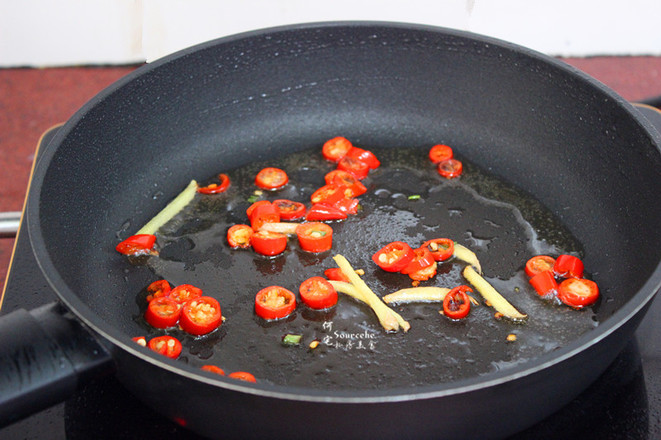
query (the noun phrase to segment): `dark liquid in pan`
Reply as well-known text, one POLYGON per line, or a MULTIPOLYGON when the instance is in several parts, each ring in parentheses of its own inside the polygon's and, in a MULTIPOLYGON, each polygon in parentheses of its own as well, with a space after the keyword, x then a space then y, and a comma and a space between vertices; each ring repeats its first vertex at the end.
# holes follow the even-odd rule
MULTIPOLYGON (((178 330, 167 331, 181 339, 185 348, 179 360, 195 366, 214 364, 227 371, 250 371, 261 381, 282 385, 324 389, 384 389, 435 384, 482 375, 525 362, 563 346, 598 325, 591 309, 580 311, 541 300, 529 285, 523 268, 527 259, 536 254, 582 253, 580 244, 550 212, 528 195, 464 161, 464 175, 451 181, 439 177, 423 149, 372 149, 383 164, 364 181, 370 191, 359 198, 362 210, 345 221, 333 223, 334 239, 332 251, 314 255, 300 250, 296 238, 291 239, 284 254, 273 258, 262 257, 249 250, 232 250, 226 243, 226 230, 233 224, 248 223, 245 212, 255 188, 254 177, 263 166, 275 166, 286 170, 291 180, 285 189, 261 195, 268 200, 284 198, 308 203, 311 193, 324 184, 324 175, 335 167, 315 148, 280 159, 232 170, 218 169, 229 174, 233 182, 228 192, 214 196, 197 195, 195 201, 159 232, 160 258, 152 258, 147 262, 157 277, 167 279, 173 285, 192 283, 219 300, 225 321, 216 332, 196 339, 178 330), (371 260, 371 255, 388 242, 402 240, 417 248, 425 240, 438 237, 451 238, 476 252, 487 280, 529 318, 523 325, 495 319, 493 309, 483 304, 472 309, 468 318, 454 322, 439 313, 439 304, 412 304, 393 307, 412 325, 410 331, 386 334, 370 308, 342 294, 336 307, 324 312, 310 310, 300 303, 294 313, 283 321, 265 322, 254 314, 255 293, 268 285, 282 285, 297 294, 301 282, 335 265, 332 256, 341 252, 355 268, 365 269, 364 281, 380 296, 412 285, 408 276, 383 272, 371 260), (280 341, 287 333, 303 335, 300 346, 286 347, 280 341), (315 339, 321 343, 313 350, 307 346, 315 339), (506 341, 509 334, 517 335, 515 343, 506 341), (409 200, 409 195, 420 195, 418 200, 409 200)), ((449 287, 467 283, 460 273, 465 264, 452 260, 439 265, 437 276, 421 285, 449 287)), ((150 335, 163 333, 143 324, 150 335)), ((137 297, 143 311, 145 304, 143 293, 137 297)))

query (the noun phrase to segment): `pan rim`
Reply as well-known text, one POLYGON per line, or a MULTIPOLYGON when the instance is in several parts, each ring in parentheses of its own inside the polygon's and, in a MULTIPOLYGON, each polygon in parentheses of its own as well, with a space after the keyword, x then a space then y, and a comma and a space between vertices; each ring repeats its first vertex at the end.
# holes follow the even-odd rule
POLYGON ((409 388, 393 388, 386 390, 362 390, 342 391, 310 389, 260 383, 250 385, 222 378, 210 378, 188 365, 164 358, 134 345, 129 337, 105 321, 84 303, 60 276, 46 249, 39 221, 40 208, 38 202, 47 165, 57 150, 58 146, 87 111, 113 92, 144 74, 180 58, 218 44, 227 44, 249 38, 261 37, 278 32, 353 27, 366 27, 380 29, 420 30, 464 37, 473 40, 513 50, 546 62, 580 77, 609 96, 626 109, 631 116, 646 132, 660 151, 661 136, 653 129, 652 125, 627 102, 605 86, 577 69, 563 62, 518 45, 493 38, 468 32, 427 25, 374 21, 340 21, 297 24, 250 31, 209 41, 179 51, 141 67, 130 73, 105 89, 90 100, 62 127, 43 151, 35 167, 29 190, 30 196, 26 205, 27 223, 31 245, 39 267, 48 283, 68 309, 97 334, 118 348, 142 360, 192 380, 208 383, 213 386, 261 396, 309 402, 347 403, 381 403, 434 398, 467 393, 477 390, 488 388, 534 374, 565 361, 595 345, 621 328, 651 302, 661 287, 661 262, 643 285, 626 304, 596 327, 559 350, 545 354, 537 358, 506 369, 471 378, 440 384, 409 388))

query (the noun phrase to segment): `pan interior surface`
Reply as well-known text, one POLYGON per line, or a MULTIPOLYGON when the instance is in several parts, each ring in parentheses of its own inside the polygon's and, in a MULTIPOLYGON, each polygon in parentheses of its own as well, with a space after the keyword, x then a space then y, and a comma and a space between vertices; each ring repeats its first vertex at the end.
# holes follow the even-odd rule
POLYGON ((101 332, 122 341, 144 330, 135 318, 140 310, 135 294, 155 278, 148 266, 131 267, 113 251, 116 243, 137 230, 183 188, 189 180, 303 151, 341 133, 362 147, 377 146, 384 151, 405 147, 421 150, 437 143, 452 145, 475 167, 525 192, 544 205, 581 244, 583 259, 602 289, 602 299, 595 311, 595 321, 603 323, 631 302, 648 300, 653 292, 639 292, 651 280, 658 285, 661 238, 658 229, 661 207, 658 202, 661 161, 657 141, 619 98, 565 66, 512 46, 453 32, 390 25, 338 25, 259 33, 212 42, 145 67, 94 99, 65 126, 38 165, 29 204, 30 232, 37 257, 65 302, 101 332))

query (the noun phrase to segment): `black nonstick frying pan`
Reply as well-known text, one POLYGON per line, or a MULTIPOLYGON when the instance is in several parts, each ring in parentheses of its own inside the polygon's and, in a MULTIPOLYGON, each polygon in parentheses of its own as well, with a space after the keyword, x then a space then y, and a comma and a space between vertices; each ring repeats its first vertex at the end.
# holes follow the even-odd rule
POLYGON ((412 25, 377 23, 331 23, 272 29, 225 38, 197 46, 138 69, 94 98, 63 126, 36 164, 27 202, 28 230, 37 262, 63 303, 33 312, 13 314, 0 322, 3 420, 13 420, 35 402, 48 405, 91 376, 111 370, 132 391, 162 413, 209 437, 372 437, 500 438, 521 430, 563 406, 598 377, 628 341, 661 283, 660 183, 660 136, 634 108, 602 85, 565 64, 515 45, 462 32, 412 25), (583 258, 602 288, 602 300, 593 312, 599 325, 558 349, 499 371, 437 384, 369 390, 327 390, 259 383, 253 385, 202 374, 196 366, 166 359, 137 347, 130 338, 143 329, 133 317, 139 313, 135 294, 155 278, 148 266, 131 266, 114 252, 114 243, 146 222, 191 179, 259 161, 274 160, 321 143, 339 132, 364 146, 373 145, 386 151, 403 147, 422 148, 439 142, 454 145, 472 165, 532 195, 581 242, 583 258))

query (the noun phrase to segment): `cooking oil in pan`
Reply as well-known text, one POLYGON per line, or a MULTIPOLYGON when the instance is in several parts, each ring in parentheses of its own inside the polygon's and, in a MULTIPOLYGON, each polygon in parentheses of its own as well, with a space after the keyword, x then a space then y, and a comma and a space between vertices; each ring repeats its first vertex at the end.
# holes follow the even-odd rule
MULTIPOLYGON (((286 157, 230 170, 218 170, 229 174, 233 183, 226 193, 212 196, 197 195, 192 204, 159 231, 160 257, 147 260, 156 278, 164 278, 174 285, 186 283, 195 285, 220 302, 225 321, 216 332, 196 339, 175 329, 169 332, 181 338, 185 348, 179 360, 195 365, 215 364, 227 371, 250 371, 261 381, 287 386, 329 389, 374 389, 431 385, 487 374, 526 362, 561 347, 598 324, 591 309, 579 311, 540 299, 529 285, 523 268, 527 259, 538 254, 582 253, 580 243, 550 212, 530 196, 464 160, 464 175, 451 181, 440 177, 422 149, 372 149, 383 163, 364 180, 369 192, 360 197, 361 210, 346 220, 333 223, 334 239, 332 251, 312 255, 299 249, 295 239, 289 241, 286 253, 269 259, 248 250, 235 250, 228 247, 225 236, 231 224, 248 223, 245 211, 255 198, 271 200, 283 198, 308 203, 311 193, 324 184, 324 175, 335 167, 315 148, 286 157), (300 283, 312 276, 323 276, 324 269, 336 267, 331 256, 342 253, 356 269, 364 269, 364 280, 379 297, 412 285, 409 276, 384 272, 371 261, 371 255, 390 241, 405 241, 415 248, 430 238, 448 237, 476 252, 487 280, 518 309, 529 316, 523 324, 495 318, 495 310, 480 301, 465 319, 455 322, 438 313, 441 305, 428 303, 393 306, 412 326, 408 332, 386 333, 370 308, 341 293, 338 305, 327 311, 314 311, 301 304, 290 317, 274 322, 265 322, 254 314, 254 295, 267 285, 280 285, 297 293, 300 283), (276 166, 288 172, 291 181, 283 190, 255 194, 254 176, 263 166, 276 166), (300 345, 284 346, 281 340, 285 334, 302 335, 300 345)), ((451 260, 439 264, 437 276, 420 284, 450 288, 468 282, 460 275, 465 263, 451 260)), ((137 298, 144 308, 144 297, 137 298)))

